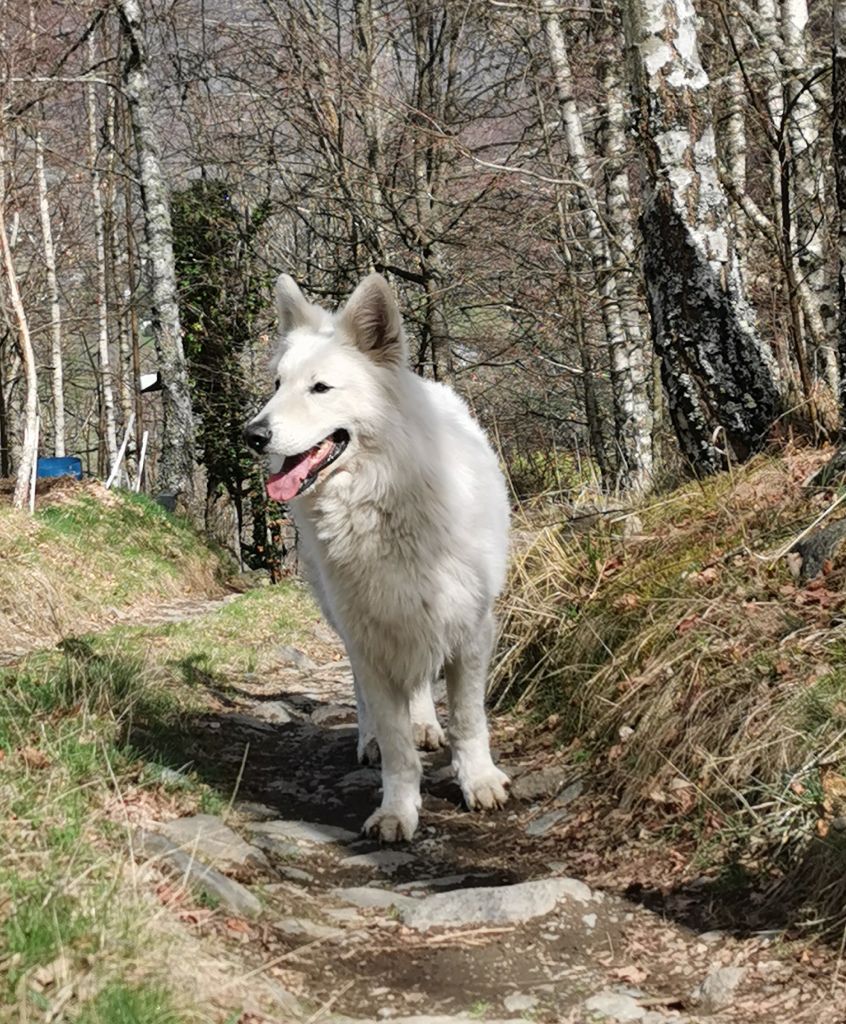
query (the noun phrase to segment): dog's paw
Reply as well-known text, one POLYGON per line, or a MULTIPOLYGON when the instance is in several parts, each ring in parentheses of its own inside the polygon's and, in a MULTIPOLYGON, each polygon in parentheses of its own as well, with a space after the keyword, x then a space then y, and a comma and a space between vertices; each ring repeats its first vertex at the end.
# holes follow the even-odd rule
POLYGON ((419 750, 434 751, 446 746, 446 736, 442 727, 436 722, 416 722, 412 725, 414 746, 419 750))
POLYGON ((380 764, 381 756, 379 746, 375 737, 362 736, 360 735, 358 740, 357 749, 357 759, 359 764, 367 766, 376 766, 380 764))
POLYGON ((366 821, 362 830, 365 835, 390 843, 406 840, 411 840, 417 827, 418 817, 416 810, 412 808, 390 807, 380 807, 366 821))
POLYGON ((467 807, 472 810, 492 810, 504 806, 508 799, 509 777, 499 769, 492 765, 487 769, 468 778, 458 778, 467 807))

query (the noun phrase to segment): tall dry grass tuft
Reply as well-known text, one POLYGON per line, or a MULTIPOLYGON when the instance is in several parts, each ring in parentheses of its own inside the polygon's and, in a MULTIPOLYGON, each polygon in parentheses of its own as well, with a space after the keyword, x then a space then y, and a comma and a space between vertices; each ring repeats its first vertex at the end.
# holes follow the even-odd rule
POLYGON ((589 531, 577 529, 574 518, 533 528, 533 515, 518 526, 518 544, 503 613, 500 653, 492 685, 494 702, 560 718, 561 739, 589 750, 596 770, 627 810, 659 806, 668 818, 701 818, 703 840, 712 843, 718 831, 737 857, 765 855, 787 870, 829 880, 823 905, 821 887, 813 887, 816 919, 842 912, 846 886, 834 883, 845 874, 846 794, 846 571, 839 566, 803 587, 792 577, 786 558, 773 558, 833 499, 831 490, 809 495, 803 485, 823 456, 795 449, 780 459, 760 457, 748 466, 703 483, 692 483, 634 510, 597 517, 589 531))

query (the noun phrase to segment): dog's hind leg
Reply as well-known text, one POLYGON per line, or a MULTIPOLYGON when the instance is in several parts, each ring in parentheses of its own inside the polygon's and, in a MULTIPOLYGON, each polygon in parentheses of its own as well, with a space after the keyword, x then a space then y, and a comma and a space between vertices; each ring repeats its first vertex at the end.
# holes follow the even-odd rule
MULTIPOLYGON (((438 750, 446 745, 446 735, 438 719, 433 697, 431 683, 425 682, 413 692, 410 703, 410 711, 414 744, 417 749, 431 751, 438 750)), ((358 724, 357 758, 359 763, 365 765, 376 765, 380 763, 380 754, 379 747, 365 696, 356 678, 355 684, 358 724)))
POLYGON ((414 748, 408 694, 387 687, 376 694, 368 694, 368 706, 375 729, 382 760, 382 805, 366 821, 363 828, 365 833, 387 842, 411 839, 416 830, 421 802, 420 791, 421 766, 419 756, 414 748))
POLYGON ((488 731, 484 705, 487 671, 494 639, 494 627, 493 616, 489 611, 474 635, 468 636, 454 657, 445 667, 450 710, 448 733, 452 754, 452 765, 469 809, 490 809, 504 805, 507 799, 508 776, 494 765, 490 752, 488 731))
POLYGON ((439 722, 434 702, 431 682, 427 680, 414 691, 411 698, 410 709, 414 743, 417 749, 432 751, 437 750, 446 745, 446 737, 443 729, 439 722))
POLYGON ((378 765, 380 761, 380 751, 365 694, 357 675, 354 674, 354 690, 356 699, 358 736, 357 745, 357 759, 359 764, 366 765, 378 765))

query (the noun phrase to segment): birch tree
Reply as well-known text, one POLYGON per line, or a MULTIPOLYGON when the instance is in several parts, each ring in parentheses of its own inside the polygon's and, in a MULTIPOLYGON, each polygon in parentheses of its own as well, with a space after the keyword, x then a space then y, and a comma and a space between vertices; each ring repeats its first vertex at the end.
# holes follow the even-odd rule
POLYGON ((23 444, 18 465, 12 504, 17 508, 23 508, 28 502, 30 482, 37 457, 38 435, 38 396, 36 362, 26 311, 22 301, 6 217, 7 200, 6 157, 5 143, 2 134, 5 128, 3 113, 0 111, 0 251, 2 255, 3 275, 14 322, 17 329, 18 346, 25 373, 26 388, 23 444))
POLYGON ((791 247, 797 266, 797 277, 806 284, 811 298, 811 307, 805 310, 808 332, 818 352, 817 374, 836 392, 838 374, 834 348, 829 341, 833 332, 835 305, 827 272, 825 190, 820 148, 820 111, 812 91, 805 81, 811 74, 807 34, 808 20, 808 0, 782 0, 782 30, 784 45, 784 80, 787 139, 788 143, 791 247))
POLYGON ((122 30, 128 51, 123 68, 123 88, 129 104, 138 163, 152 287, 153 322, 161 377, 164 421, 159 469, 159 484, 163 491, 187 498, 193 494, 195 431, 177 296, 168 187, 162 164, 160 139, 156 124, 145 35, 139 0, 117 0, 122 30))
POLYGON ((61 307, 46 173, 45 169, 43 136, 39 125, 35 135, 35 158, 39 213, 50 315, 51 337, 51 394, 53 410, 53 446, 55 456, 62 457, 66 454, 65 437, 65 415, 61 307))
MULTIPOLYGON (((98 163, 98 140, 97 101, 94 83, 90 81, 85 85, 88 135, 88 157, 93 216, 93 227, 95 248, 96 282, 95 288, 97 315, 100 391, 102 400, 104 441, 110 470, 114 467, 117 457, 117 437, 114 395, 109 340, 109 316, 107 294, 105 232, 103 202, 100 174, 98 163)), ((96 64, 93 33, 89 38, 89 60, 92 67, 96 64)))
MULTIPOLYGON (((632 311, 630 291, 626 296, 627 315, 624 323, 618 286, 618 263, 612 261, 607 237, 599 214, 597 197, 580 114, 576 100, 569 56, 557 12, 557 0, 542 0, 541 17, 550 62, 554 74, 561 118, 571 167, 578 183, 578 201, 587 231, 587 245, 596 276, 601 300, 601 309, 611 361, 617 442, 620 459, 620 483, 625 489, 644 490, 650 485, 652 472, 651 412, 647 389, 645 345, 636 311, 632 311)), ((610 169, 610 199, 617 218, 626 191, 620 179, 621 169, 617 161, 610 169)), ((619 145, 619 111, 614 111, 613 145, 619 145)))
POLYGON ((627 54, 644 165, 642 222, 647 293, 655 345, 660 356, 668 406, 683 453, 697 473, 714 472, 723 466, 726 454, 741 461, 765 444, 781 400, 773 359, 759 337, 741 282, 737 260, 727 228, 728 203, 718 178, 709 82, 699 56, 693 0, 626 0, 625 11, 627 54))
POLYGON ((833 69, 832 89, 833 99, 833 145, 838 213, 838 232, 837 239, 838 261, 838 287, 839 309, 837 341, 840 375, 839 401, 842 419, 846 420, 846 0, 833 0, 833 69))

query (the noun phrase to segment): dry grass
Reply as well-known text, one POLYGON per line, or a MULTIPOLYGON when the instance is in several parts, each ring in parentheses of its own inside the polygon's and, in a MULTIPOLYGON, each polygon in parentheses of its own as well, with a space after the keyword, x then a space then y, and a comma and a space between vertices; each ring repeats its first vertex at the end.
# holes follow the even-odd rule
POLYGON ((748 863, 767 864, 811 879, 806 896, 817 919, 843 911, 845 854, 837 838, 846 819, 846 573, 839 568, 803 587, 794 580, 784 558, 771 557, 833 500, 831 490, 809 495, 802 485, 825 456, 795 449, 780 459, 761 457, 748 466, 701 484, 693 483, 637 509, 637 517, 615 512, 580 534, 569 521, 534 529, 525 522, 503 617, 502 651, 494 681, 494 696, 500 705, 517 705, 542 716, 557 714, 562 740, 590 759, 626 810, 661 808, 666 820, 698 821, 702 842, 748 863), (638 531, 624 538, 625 523, 638 531))

